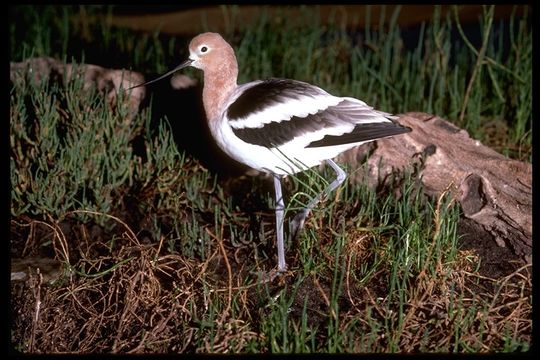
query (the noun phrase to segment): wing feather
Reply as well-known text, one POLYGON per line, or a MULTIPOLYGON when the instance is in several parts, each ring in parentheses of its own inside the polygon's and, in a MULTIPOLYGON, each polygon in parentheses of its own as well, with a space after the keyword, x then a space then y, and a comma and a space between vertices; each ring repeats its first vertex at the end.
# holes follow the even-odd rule
POLYGON ((270 148, 276 148, 292 141, 302 142, 304 147, 320 147, 364 142, 411 131, 393 121, 396 117, 384 112, 375 110, 360 100, 347 97, 336 97, 315 86, 303 82, 283 79, 270 79, 252 84, 247 88, 239 87, 240 93, 229 105, 224 117, 235 135, 245 142, 270 148))

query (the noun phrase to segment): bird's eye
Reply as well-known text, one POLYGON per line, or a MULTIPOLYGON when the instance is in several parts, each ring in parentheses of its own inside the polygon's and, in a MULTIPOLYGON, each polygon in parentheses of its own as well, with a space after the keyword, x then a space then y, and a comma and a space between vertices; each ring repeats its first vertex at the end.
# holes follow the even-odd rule
POLYGON ((208 48, 206 46, 202 46, 204 47, 201 47, 200 51, 203 53, 207 52, 208 48))

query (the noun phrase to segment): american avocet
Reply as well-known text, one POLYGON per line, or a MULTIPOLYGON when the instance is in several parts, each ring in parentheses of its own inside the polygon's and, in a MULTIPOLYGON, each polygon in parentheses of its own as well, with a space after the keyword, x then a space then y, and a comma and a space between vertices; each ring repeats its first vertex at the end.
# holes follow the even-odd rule
POLYGON ((345 180, 347 174, 331 159, 346 150, 369 141, 411 131, 393 121, 397 117, 375 110, 362 101, 351 97, 336 97, 316 86, 300 81, 285 79, 258 80, 241 85, 237 85, 238 65, 233 48, 217 33, 207 33, 196 36, 189 44, 189 58, 171 71, 154 80, 137 86, 145 85, 159 80, 189 65, 204 71, 203 102, 210 130, 218 145, 232 158, 257 170, 273 174, 276 199, 276 230, 278 257, 278 273, 286 270, 283 230, 284 204, 281 185, 281 177, 302 171, 325 162, 330 165, 338 177, 321 193, 309 202, 307 206, 294 217, 290 227, 294 238, 302 227, 306 218, 324 194, 328 194, 345 180))

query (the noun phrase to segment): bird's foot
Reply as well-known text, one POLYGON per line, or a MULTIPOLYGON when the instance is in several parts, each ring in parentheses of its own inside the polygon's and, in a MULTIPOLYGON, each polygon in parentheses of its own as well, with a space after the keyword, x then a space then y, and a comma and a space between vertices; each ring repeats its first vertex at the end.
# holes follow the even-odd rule
POLYGON ((303 210, 296 214, 290 224, 290 232, 292 239, 296 239, 303 227, 306 219, 309 214, 309 210, 305 209, 303 209, 303 210))
POLYGON ((282 276, 286 274, 286 270, 273 269, 269 271, 260 271, 256 272, 257 277, 258 276, 262 283, 267 283, 271 282, 277 278, 282 278, 282 276))

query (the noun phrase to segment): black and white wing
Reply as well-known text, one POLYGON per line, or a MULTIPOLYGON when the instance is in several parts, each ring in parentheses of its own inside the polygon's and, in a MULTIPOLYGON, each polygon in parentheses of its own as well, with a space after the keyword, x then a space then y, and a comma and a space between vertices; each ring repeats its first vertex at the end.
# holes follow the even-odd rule
POLYGON ((269 79, 248 84, 247 88, 239 87, 239 95, 233 98, 226 111, 225 118, 235 135, 243 141, 250 144, 274 148, 293 142, 302 147, 320 147, 359 143, 407 132, 411 130, 392 121, 396 118, 389 114, 375 110, 360 100, 346 97, 336 97, 315 86, 299 81, 284 79, 269 79))

